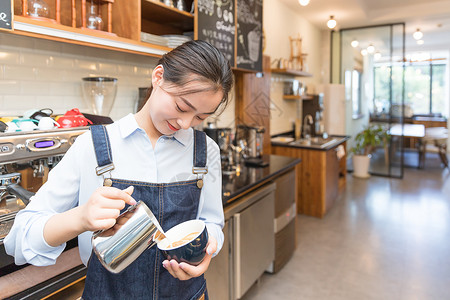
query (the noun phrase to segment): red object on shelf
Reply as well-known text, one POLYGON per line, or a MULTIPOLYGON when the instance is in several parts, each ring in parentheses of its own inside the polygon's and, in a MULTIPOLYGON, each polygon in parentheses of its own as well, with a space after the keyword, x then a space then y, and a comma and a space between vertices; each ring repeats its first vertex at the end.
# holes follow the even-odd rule
POLYGON ((93 123, 88 119, 76 108, 73 109, 68 111, 62 116, 58 118, 57 123, 63 128, 78 127, 83 126, 87 126, 88 124, 92 125, 93 123))

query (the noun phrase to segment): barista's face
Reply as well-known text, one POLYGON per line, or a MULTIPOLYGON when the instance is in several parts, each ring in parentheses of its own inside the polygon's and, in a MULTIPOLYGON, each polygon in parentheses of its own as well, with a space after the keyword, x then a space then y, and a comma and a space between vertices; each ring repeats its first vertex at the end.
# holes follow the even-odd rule
POLYGON ((181 129, 188 129, 199 124, 210 115, 214 113, 222 100, 223 94, 221 91, 204 91, 185 94, 181 91, 190 90, 198 90, 207 89, 208 87, 205 83, 193 81, 184 86, 182 90, 178 87, 170 83, 164 82, 163 77, 163 68, 159 66, 153 71, 152 80, 153 90, 149 100, 149 112, 154 129, 161 135, 170 135, 181 129))

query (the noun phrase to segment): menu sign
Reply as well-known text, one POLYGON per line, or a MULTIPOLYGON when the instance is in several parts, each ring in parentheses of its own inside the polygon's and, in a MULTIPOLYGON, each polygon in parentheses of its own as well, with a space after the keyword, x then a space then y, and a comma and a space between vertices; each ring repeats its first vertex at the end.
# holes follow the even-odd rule
POLYGON ((12 30, 13 28, 13 0, 1 0, 0 3, 0 30, 12 30))
POLYGON ((235 38, 235 9, 234 0, 197 0, 198 30, 198 39, 206 41, 218 48, 225 56, 229 61, 232 67, 234 66, 235 38))
POLYGON ((262 0, 238 0, 237 5, 237 68, 249 69, 257 71, 262 71, 262 0))

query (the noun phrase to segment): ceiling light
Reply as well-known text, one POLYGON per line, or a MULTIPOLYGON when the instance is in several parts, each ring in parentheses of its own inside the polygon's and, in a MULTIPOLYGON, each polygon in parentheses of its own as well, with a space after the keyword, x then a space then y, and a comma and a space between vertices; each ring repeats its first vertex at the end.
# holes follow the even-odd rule
POLYGON ((358 47, 359 43, 358 40, 354 39, 351 43, 351 46, 354 48, 358 47))
POLYGON ((381 57, 381 53, 377 51, 374 55, 374 59, 377 60, 379 60, 381 57))
POLYGON ((299 4, 302 6, 307 6, 309 4, 310 0, 298 0, 299 4))
POLYGON ((327 26, 331 29, 335 28, 337 24, 336 20, 334 20, 334 16, 330 16, 330 18, 327 22, 327 26))
POLYGON ((366 49, 362 49, 361 52, 362 55, 365 56, 368 54, 367 50, 366 49))
POLYGON ((374 53, 375 49, 375 48, 371 43, 367 48, 367 52, 371 54, 374 53))
POLYGON ((424 43, 424 41, 422 40, 418 40, 415 42, 419 45, 425 44, 424 43))
POLYGON ((413 35, 414 39, 419 40, 423 37, 423 33, 421 32, 419 28, 417 28, 416 32, 413 33, 413 35))

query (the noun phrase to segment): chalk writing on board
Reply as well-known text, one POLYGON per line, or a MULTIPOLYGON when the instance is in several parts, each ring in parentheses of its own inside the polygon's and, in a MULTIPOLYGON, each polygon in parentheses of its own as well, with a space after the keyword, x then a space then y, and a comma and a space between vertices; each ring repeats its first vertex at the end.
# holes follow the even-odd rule
POLYGON ((214 13, 214 1, 206 0, 198 0, 198 8, 199 12, 203 13, 207 15, 212 16, 214 13))
POLYGON ((4 22, 6 26, 10 26, 11 24, 7 18, 7 14, 3 12, 1 12, 0 15, 0 21, 3 21, 4 22))
POLYGON ((0 29, 12 30, 12 13, 13 15, 12 1, 10 0, 0 0, 0 29))
POLYGON ((234 0, 198 0, 197 4, 198 6, 198 23, 199 33, 198 38, 207 41, 219 49, 230 62, 232 66, 234 63, 234 50, 235 22, 234 13, 235 15, 234 0))
POLYGON ((236 58, 238 67, 257 69, 261 69, 262 65, 261 53, 262 45, 262 0, 242 0, 238 2, 237 9, 237 14, 238 22, 237 33, 238 53, 236 58))

